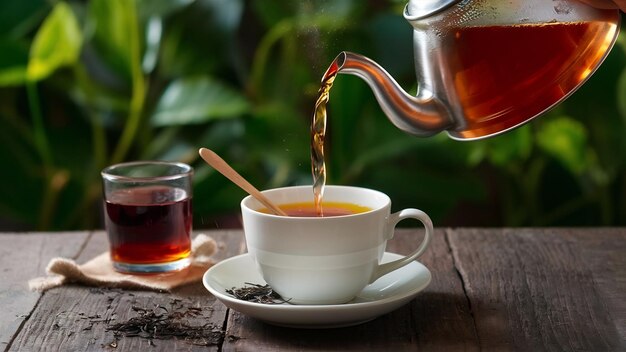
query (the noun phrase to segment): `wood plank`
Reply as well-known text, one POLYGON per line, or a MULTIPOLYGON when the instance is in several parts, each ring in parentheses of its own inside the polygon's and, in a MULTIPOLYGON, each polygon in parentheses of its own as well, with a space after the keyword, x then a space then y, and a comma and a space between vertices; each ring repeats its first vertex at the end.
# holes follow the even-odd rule
MULTIPOLYGON (((449 232, 448 236, 455 260, 463 279, 475 321, 482 349, 504 351, 511 350, 534 351, 591 350, 614 351, 626 349, 617 331, 603 292, 595 282, 594 267, 588 264, 595 260, 589 256, 593 253, 586 248, 597 232, 588 230, 539 229, 461 229, 449 232)), ((624 240, 622 236, 615 241, 622 247, 624 240)))
MULTIPOLYGON (((138 351, 145 349, 160 351, 195 351, 218 350, 223 338, 223 326, 227 312, 226 308, 204 289, 201 283, 196 283, 178 289, 171 293, 113 289, 89 288, 73 285, 52 289, 45 294, 24 327, 11 346, 10 351, 22 351, 37 350, 44 346, 52 346, 52 350, 73 351, 97 351, 115 348, 126 351, 138 351), (106 329, 114 324, 127 321, 142 314, 144 310, 165 316, 172 314, 184 315, 183 320, 175 320, 194 328, 204 327, 204 331, 219 331, 219 340, 214 342, 210 337, 199 338, 174 338, 165 340, 136 336, 116 336, 112 330, 106 329)), ((206 232, 218 242, 220 250, 215 258, 219 260, 231 256, 240 250, 243 236, 241 231, 224 231, 220 232, 206 232)), ((107 250, 108 243, 104 232, 96 232, 79 258, 78 262, 83 262, 107 250)))
POLYGON ((27 280, 44 275, 46 266, 51 259, 58 256, 75 258, 89 236, 89 232, 84 231, 80 232, 51 233, 4 233, 0 235, 0 268, 2 268, 2 277, 0 281, 0 306, 4 310, 0 316, 0 346, 7 346, 37 303, 41 296, 40 292, 32 292, 28 289, 27 280))
POLYGON ((426 265, 432 271, 433 280, 427 289, 412 302, 411 309, 411 320, 415 326, 414 329, 418 336, 419 351, 475 351, 479 350, 478 338, 470 310, 469 301, 465 294, 460 276, 453 260, 450 248, 445 235, 446 229, 436 234, 438 239, 419 261, 426 265))
POLYGON ((583 258, 593 274, 594 280, 601 295, 606 301, 607 309, 611 315, 615 326, 620 336, 622 343, 626 345, 626 229, 612 228, 601 228, 597 229, 581 231, 579 230, 568 232, 566 236, 572 236, 582 243, 583 258))
MULTIPOLYGON (((415 350, 432 351, 477 350, 477 342, 472 321, 459 277, 453 265, 452 259, 443 231, 436 231, 431 247, 420 260, 430 269, 433 275, 433 280, 427 289, 406 306, 372 321, 357 326, 336 329, 320 330, 293 329, 274 326, 253 319, 234 311, 229 314, 227 326, 227 339, 224 344, 223 351, 263 351, 322 350, 415 350)), ((406 254, 416 247, 416 236, 422 236, 423 231, 411 229, 397 230, 395 239, 389 242, 387 251, 406 254)))

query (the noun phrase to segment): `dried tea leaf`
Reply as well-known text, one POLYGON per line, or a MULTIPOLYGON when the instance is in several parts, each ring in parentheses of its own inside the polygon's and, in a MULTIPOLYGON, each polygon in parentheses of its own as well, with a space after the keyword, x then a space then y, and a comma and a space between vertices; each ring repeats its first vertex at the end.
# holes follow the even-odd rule
POLYGON ((245 282, 243 287, 237 288, 227 289, 226 292, 236 298, 242 300, 256 303, 269 304, 279 304, 289 302, 284 299, 268 285, 263 285, 245 282))

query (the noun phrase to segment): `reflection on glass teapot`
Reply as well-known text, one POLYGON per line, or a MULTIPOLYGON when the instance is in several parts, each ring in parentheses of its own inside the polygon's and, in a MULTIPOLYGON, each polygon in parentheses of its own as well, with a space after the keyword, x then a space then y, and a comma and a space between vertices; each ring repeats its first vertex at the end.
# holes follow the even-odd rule
POLYGON ((416 96, 408 95, 384 69, 370 59, 354 53, 342 52, 335 60, 325 75, 324 81, 338 73, 352 74, 360 77, 368 83, 381 107, 392 123, 402 130, 418 136, 429 136, 444 130, 454 139, 467 140, 478 139, 498 134, 518 126, 545 112, 573 93, 597 69, 612 47, 618 34, 620 15, 618 10, 599 10, 573 0, 411 0, 405 8, 404 16, 414 28, 414 49, 418 91, 416 96))

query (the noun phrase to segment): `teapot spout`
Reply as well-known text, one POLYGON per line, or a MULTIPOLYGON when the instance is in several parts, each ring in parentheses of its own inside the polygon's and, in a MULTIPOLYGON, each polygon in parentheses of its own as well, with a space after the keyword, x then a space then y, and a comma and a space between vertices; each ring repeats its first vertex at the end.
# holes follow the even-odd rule
POLYGON ((334 61, 338 73, 351 74, 362 78, 371 88, 382 110, 396 127, 410 134, 422 137, 430 136, 450 127, 452 123, 449 111, 444 104, 434 97, 432 93, 420 88, 418 96, 412 96, 405 92, 399 85, 380 65, 368 58, 361 55, 349 52, 341 52, 334 61))

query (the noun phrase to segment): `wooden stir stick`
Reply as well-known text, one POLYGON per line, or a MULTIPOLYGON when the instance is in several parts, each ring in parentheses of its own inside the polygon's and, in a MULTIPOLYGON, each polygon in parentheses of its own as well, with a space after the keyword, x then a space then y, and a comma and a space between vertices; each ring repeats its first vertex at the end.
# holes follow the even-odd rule
POLYGON ((246 180, 229 165, 219 156, 211 150, 206 148, 200 148, 199 153, 203 160, 231 181, 255 198, 273 212, 275 215, 288 216, 284 211, 274 204, 251 184, 246 180))

